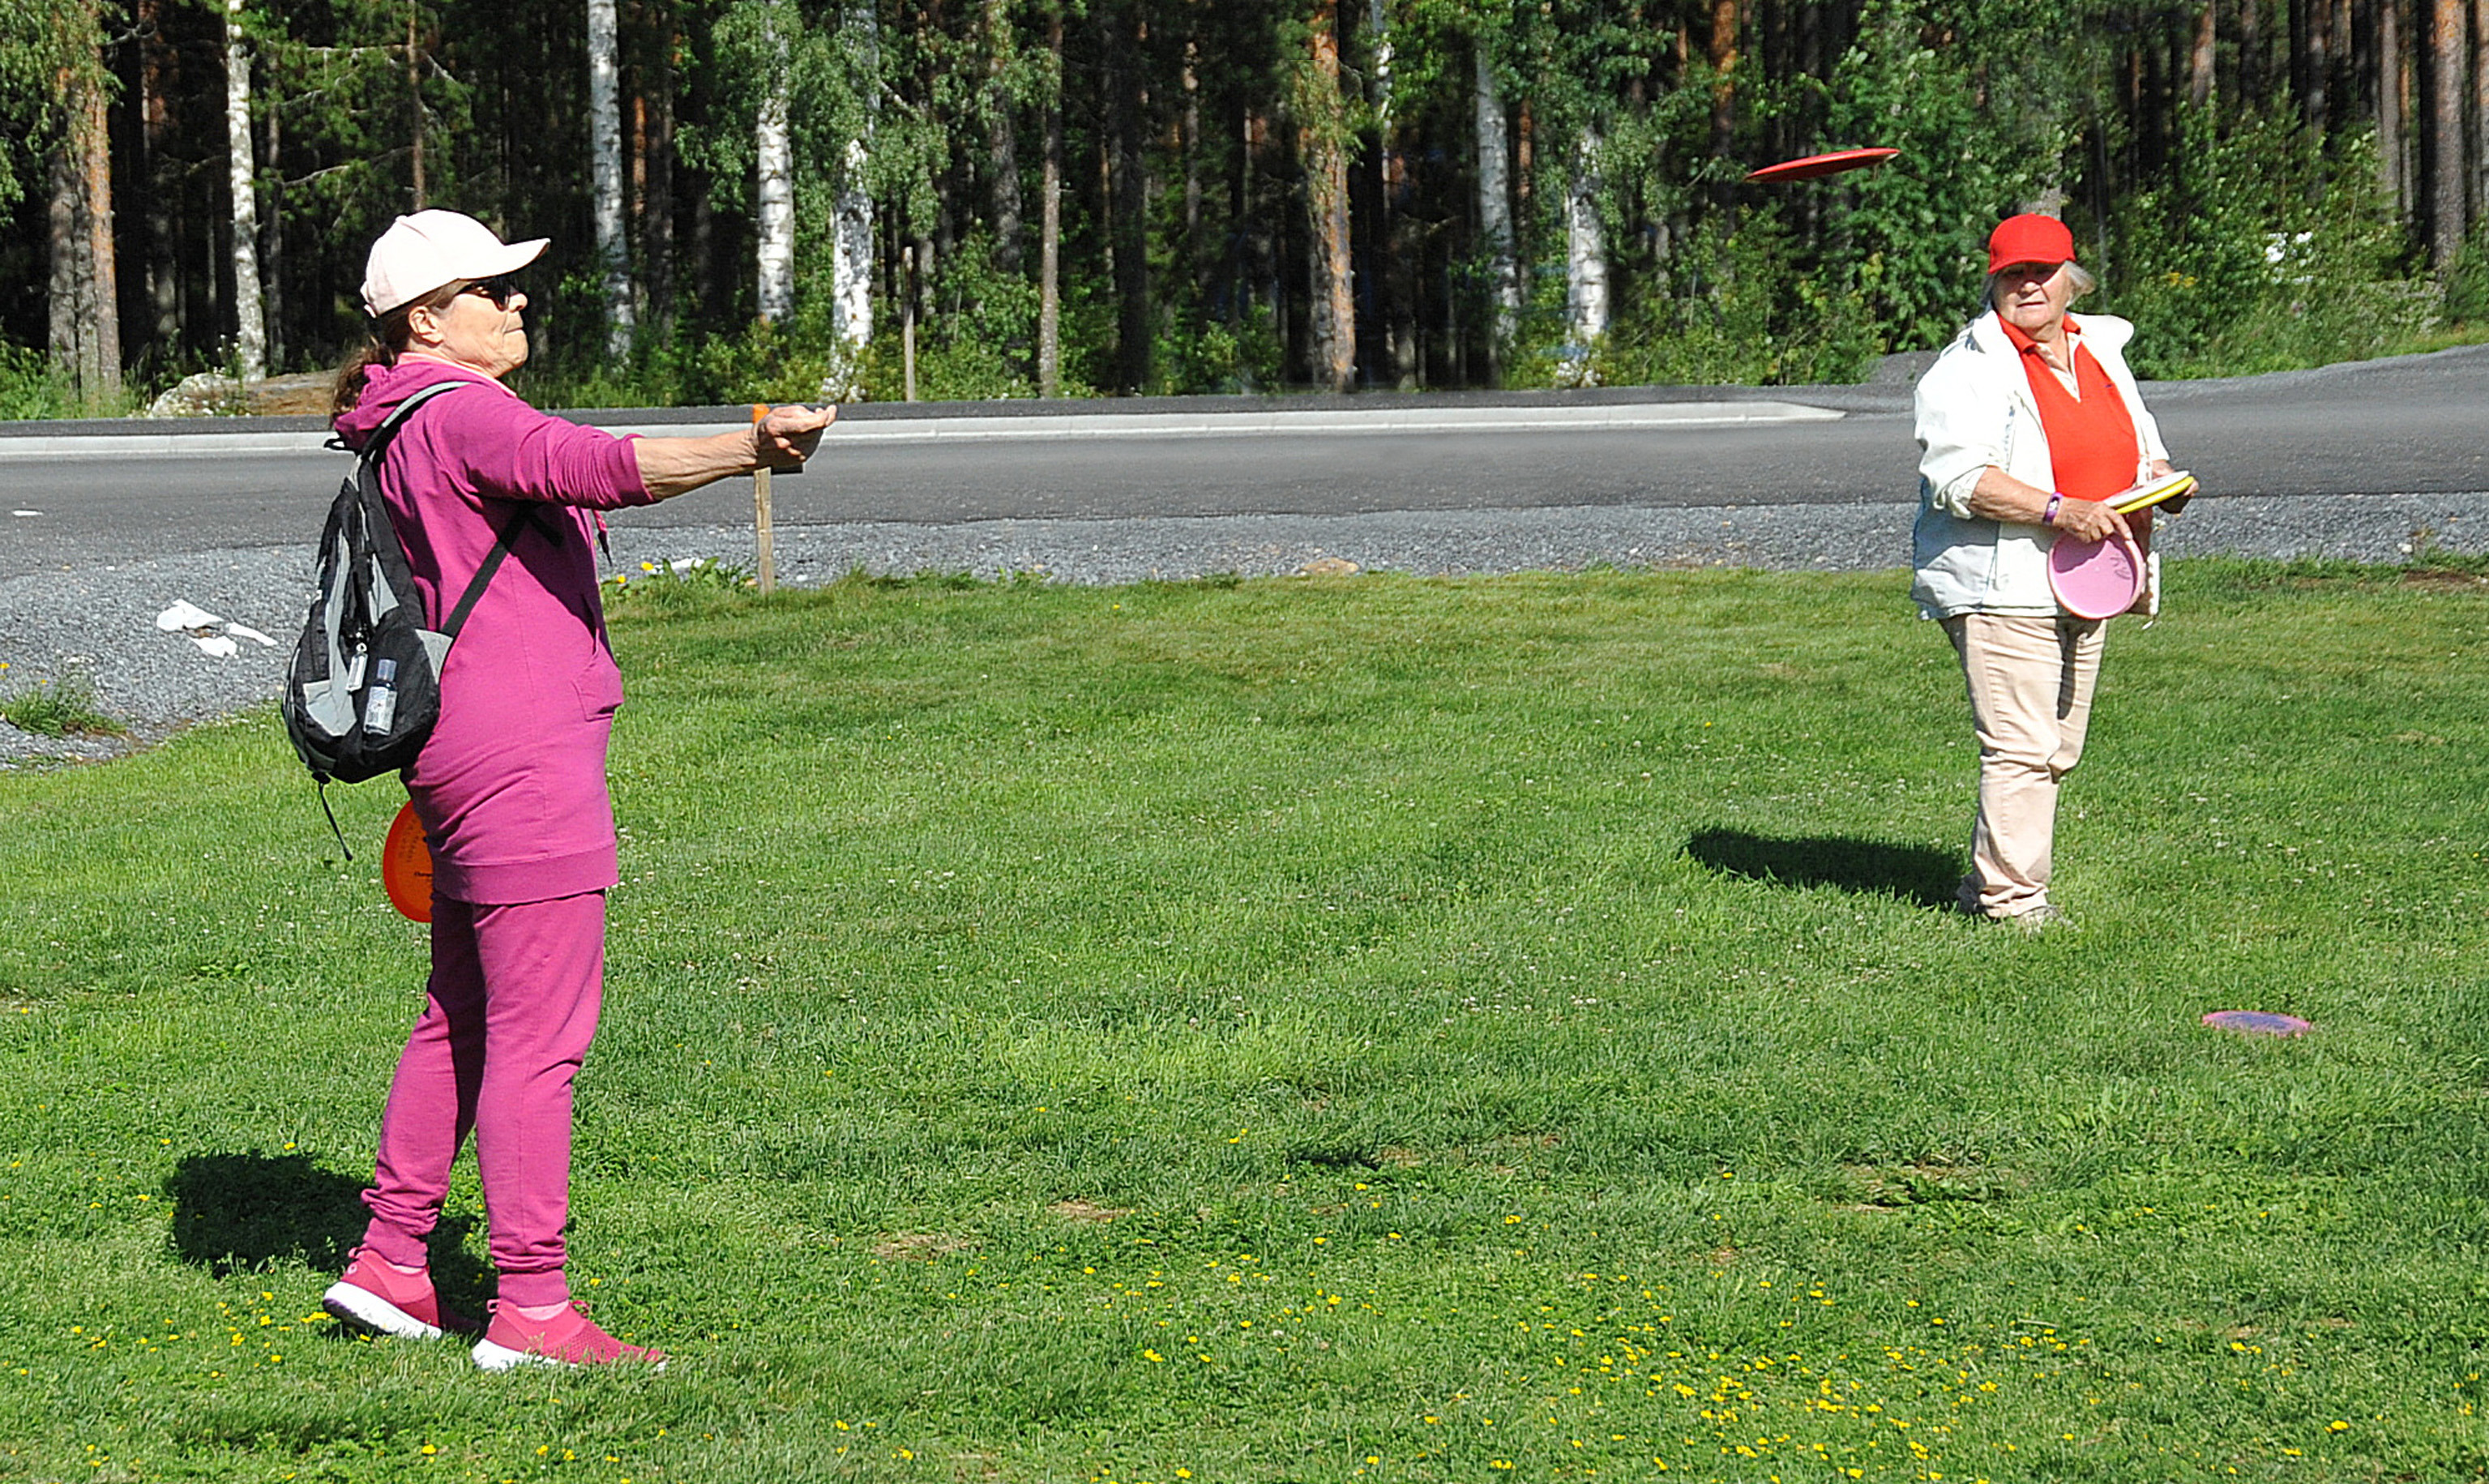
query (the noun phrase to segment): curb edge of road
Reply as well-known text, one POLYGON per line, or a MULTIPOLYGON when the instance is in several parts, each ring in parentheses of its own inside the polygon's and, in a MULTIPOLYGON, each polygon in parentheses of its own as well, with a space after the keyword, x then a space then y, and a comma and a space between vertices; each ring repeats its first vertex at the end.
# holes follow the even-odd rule
MULTIPOLYGON (((1839 410, 1790 401, 1739 400, 1557 407, 1383 408, 1201 413, 1161 412, 1079 414, 1038 419, 1014 416, 861 419, 835 437, 842 442, 901 443, 941 442, 1198 438, 1302 435, 1686 430, 1838 421, 1851 414, 1839 410)), ((0 461, 97 457, 128 459, 318 452, 329 446, 329 434, 318 431, 129 433, 0 438, 0 461)), ((716 423, 616 423, 605 430, 645 436, 707 436, 720 430, 716 423)))

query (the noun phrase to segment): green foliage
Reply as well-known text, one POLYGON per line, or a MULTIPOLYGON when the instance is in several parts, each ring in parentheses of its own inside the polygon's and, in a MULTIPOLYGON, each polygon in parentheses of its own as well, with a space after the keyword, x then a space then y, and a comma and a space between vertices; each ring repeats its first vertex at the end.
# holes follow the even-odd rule
POLYGON ((1826 147, 1884 145, 1903 151, 1893 164, 1843 180, 1837 190, 1831 259, 1844 268, 1870 322, 1893 351, 1938 347, 1979 309, 1986 236, 1997 220, 2020 208, 2045 181, 2058 180, 2070 134, 2040 98, 2010 90, 2012 74, 1985 77, 1979 37, 1991 34, 1996 48, 2046 47, 2046 28, 1958 34, 1967 8, 1938 0, 1873 0, 1862 12, 1858 41, 1835 71, 1830 89, 1826 147), (1952 45, 1931 43, 1931 33, 1955 35, 1952 45))
POLYGON ((51 737, 127 735, 127 727, 99 708, 92 685, 82 674, 69 673, 52 679, 39 680, 28 686, 0 688, 0 719, 22 730, 51 737))
POLYGON ((91 409, 72 378, 43 352, 0 342, 0 419, 64 418, 93 415, 91 409))
POLYGON ((2184 155, 2172 186, 2138 193, 2112 222, 2102 307, 2134 320, 2139 328, 2131 355, 2138 374, 2151 377, 2231 375, 2290 369, 2373 356, 2406 345, 2434 327, 2443 300, 2425 280, 2406 276, 2410 248, 2381 201, 2372 143, 2364 135, 2332 155, 2287 122, 2249 121, 2217 134, 2209 119, 2191 114, 2183 121, 2184 155))
POLYGON ((1799 259, 1792 237, 1770 213, 1757 212, 1725 238, 1715 220, 1680 248, 1668 280, 1648 279, 1594 359, 1599 379, 1605 385, 1776 385, 1862 381, 1883 347, 1861 296, 1799 259))

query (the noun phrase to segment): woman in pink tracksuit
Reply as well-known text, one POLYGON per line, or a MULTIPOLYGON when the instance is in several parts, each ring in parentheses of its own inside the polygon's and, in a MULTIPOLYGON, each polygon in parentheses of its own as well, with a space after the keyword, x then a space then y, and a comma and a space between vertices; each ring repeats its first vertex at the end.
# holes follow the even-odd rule
POLYGON ((441 1309, 428 1275, 427 1246, 459 1148, 473 1133, 500 1294, 473 1356, 481 1366, 663 1360, 659 1353, 615 1340, 571 1300, 564 1268, 573 1084, 599 1015, 607 890, 616 883, 615 838, 605 775, 608 736, 622 692, 602 621, 594 551, 599 511, 663 500, 727 476, 800 465, 834 415, 829 410, 776 408, 758 425, 704 439, 620 439, 534 411, 499 381, 528 357, 524 296, 505 278, 539 256, 546 241, 506 243, 473 218, 437 209, 400 217, 371 248, 362 300, 376 322, 374 344, 340 375, 335 428, 358 447, 405 398, 438 382, 463 384, 417 408, 393 437, 379 476, 425 609, 437 622, 506 532, 512 551, 473 608, 443 670, 440 723, 405 780, 433 852, 435 896, 429 996, 399 1061, 384 1112, 366 1238, 323 1301, 339 1319, 388 1334, 430 1338, 473 1325, 441 1309))

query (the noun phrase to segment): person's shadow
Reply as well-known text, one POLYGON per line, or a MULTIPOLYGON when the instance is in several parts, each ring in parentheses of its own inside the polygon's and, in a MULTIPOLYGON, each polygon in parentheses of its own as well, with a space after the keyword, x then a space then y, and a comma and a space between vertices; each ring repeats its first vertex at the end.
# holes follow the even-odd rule
POLYGON ((1776 839, 1732 829, 1707 828, 1696 831, 1687 841, 1686 855, 1717 872, 1789 887, 1830 886, 1852 893, 1889 895, 1922 907, 1952 907, 1964 863, 1956 852, 1840 836, 1820 836, 1776 839))
MULTIPOLYGON (((359 1199, 362 1183, 321 1168, 300 1152, 273 1156, 253 1152, 186 1155, 168 1177, 163 1189, 171 1204, 171 1243, 179 1259, 220 1278, 237 1271, 256 1271, 283 1262, 301 1261, 317 1275, 342 1272, 365 1228, 369 1213, 359 1199)), ((444 1214, 432 1239, 434 1282, 444 1303, 470 1313, 480 1313, 493 1289, 486 1270, 468 1255, 463 1241, 474 1224, 472 1216, 444 1214)))

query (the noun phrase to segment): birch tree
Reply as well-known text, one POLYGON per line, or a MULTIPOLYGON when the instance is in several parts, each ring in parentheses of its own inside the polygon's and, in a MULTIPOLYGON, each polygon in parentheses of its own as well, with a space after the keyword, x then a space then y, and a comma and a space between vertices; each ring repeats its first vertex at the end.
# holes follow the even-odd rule
POLYGON ((590 141, 595 249, 601 270, 607 325, 607 352, 617 360, 629 355, 635 327, 635 310, 624 227, 622 139, 619 104, 618 30, 615 0, 587 0, 588 120, 590 141))
POLYGON ((232 211, 231 266, 236 329, 235 351, 238 371, 244 381, 259 380, 267 375, 267 331, 259 260, 255 157, 253 148, 249 54, 244 43, 243 0, 225 0, 225 120, 227 128, 228 177, 232 211))
POLYGON ((789 47, 786 28, 792 18, 774 3, 762 10, 761 50, 764 68, 754 129, 757 243, 757 300, 759 319, 774 323, 787 319, 793 312, 794 224, 789 47))
POLYGON ((1597 125, 1583 128, 1573 157, 1566 191, 1568 355, 1559 378, 1570 385, 1587 385, 1596 379, 1591 369, 1592 352, 1610 328, 1611 309, 1608 244, 1601 214, 1603 184, 1600 173, 1604 137, 1597 125))
POLYGON ((839 338, 852 352, 861 352, 872 340, 873 320, 872 291, 875 269, 873 199, 871 190, 873 119, 879 105, 880 69, 878 23, 872 0, 848 0, 841 18, 841 45, 852 90, 864 102, 852 119, 841 155, 833 246, 833 322, 839 338))
POLYGON ((1493 305, 1491 362, 1497 366, 1517 333, 1523 300, 1513 219, 1511 149, 1502 83, 1489 36, 1481 33, 1474 42, 1473 101, 1477 166, 1475 178, 1480 242, 1493 305))

